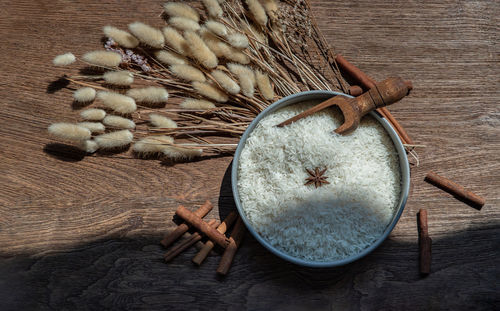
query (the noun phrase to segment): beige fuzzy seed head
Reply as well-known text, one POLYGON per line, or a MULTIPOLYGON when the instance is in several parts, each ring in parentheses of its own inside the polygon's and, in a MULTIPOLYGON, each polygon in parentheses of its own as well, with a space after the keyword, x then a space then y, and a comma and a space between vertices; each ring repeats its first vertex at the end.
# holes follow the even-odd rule
POLYGON ((175 160, 184 159, 188 160, 202 155, 202 149, 196 149, 186 148, 175 146, 165 146, 167 147, 163 150, 163 154, 168 158, 175 160))
POLYGON ((180 78, 189 82, 197 81, 200 82, 205 82, 206 78, 203 72, 194 67, 190 65, 172 65, 169 67, 171 72, 176 76, 180 78))
POLYGON ((261 3, 269 17, 272 19, 270 20, 275 20, 277 17, 278 5, 276 1, 274 0, 261 0, 261 3))
POLYGON ((211 101, 196 99, 185 99, 180 105, 180 107, 187 109, 201 110, 205 110, 212 109, 216 107, 214 103, 210 102, 211 101))
POLYGON ((109 115, 104 118, 103 123, 107 126, 122 129, 134 129, 136 125, 135 124, 132 120, 118 116, 113 115, 109 115))
POLYGON ((66 54, 57 55, 53 60, 53 64, 56 66, 66 66, 75 62, 76 58, 75 58, 74 54, 70 53, 64 53, 66 54))
POLYGON ((163 30, 163 34, 165 38, 165 43, 175 51, 179 53, 184 56, 186 56, 189 49, 187 46, 186 40, 184 38, 177 30, 171 27, 164 27, 163 30))
POLYGON ((209 16, 213 18, 221 18, 223 14, 223 11, 219 4, 217 0, 204 0, 202 1, 207 11, 209 16))
POLYGON ((94 66, 101 67, 117 67, 121 64, 122 59, 121 55, 115 52, 109 51, 94 51, 86 53, 81 57, 84 61, 94 66))
POLYGON ((245 0, 252 15, 257 23, 262 26, 265 27, 267 23, 268 19, 264 8, 258 0, 245 0))
POLYGON ((121 130, 117 131, 108 133, 97 136, 94 139, 97 144, 98 144, 99 148, 107 149, 118 148, 123 147, 128 145, 132 142, 133 138, 133 134, 128 130, 121 130))
POLYGON ((128 71, 123 70, 121 71, 111 71, 104 73, 103 78, 107 83, 119 86, 128 86, 132 84, 134 80, 133 74, 132 73, 128 71))
POLYGON ((216 70, 211 73, 211 74, 221 87, 231 94, 238 94, 240 91, 240 87, 234 80, 221 70, 216 70))
POLYGON ((155 87, 151 87, 139 88, 134 88, 127 91, 127 95, 134 99, 138 102, 153 103, 165 103, 168 99, 168 94, 167 90, 161 87, 155 87))
POLYGON ((227 39, 231 46, 235 47, 240 49, 247 48, 249 44, 247 36, 240 33, 233 33, 229 35, 228 34, 227 39))
POLYGON ((215 68, 218 64, 218 60, 216 56, 208 47, 200 37, 195 33, 191 31, 187 31, 184 35, 190 50, 190 54, 200 63, 206 68, 215 68))
POLYGON ((73 93, 73 97, 76 102, 84 103, 88 103, 94 100, 96 96, 96 90, 90 87, 84 87, 79 89, 78 89, 73 93))
POLYGON ((114 40, 116 43, 122 47, 127 48, 135 48, 139 45, 139 41, 133 35, 126 31, 122 30, 119 29, 113 26, 104 26, 103 28, 103 32, 105 36, 110 38, 114 40))
POLYGON ((162 50, 160 50, 155 52, 155 56, 157 60, 164 64, 171 65, 180 65, 187 64, 188 60, 184 57, 176 53, 162 50))
POLYGON ((199 22, 199 15, 195 9, 186 4, 178 2, 169 2, 164 4, 164 10, 169 16, 174 17, 181 17, 190 19, 196 22, 199 22))
POLYGON ((174 140, 171 136, 149 136, 134 143, 133 148, 134 152, 144 154, 150 154, 161 153, 165 150, 168 145, 173 144, 174 140))
POLYGON ((92 109, 87 109, 80 112, 80 116, 85 120, 94 121, 98 121, 102 120, 106 116, 106 112, 102 109, 90 108, 92 109))
POLYGON ((76 146, 80 149, 88 153, 95 153, 99 148, 98 144, 93 140, 86 140, 81 142, 76 146))
POLYGON ((134 99, 128 96, 127 96, 113 92, 103 91, 99 91, 97 97, 106 107, 111 109, 119 113, 124 114, 128 114, 133 112, 137 110, 137 107, 134 99))
POLYGON ((269 78, 268 75, 258 70, 255 73, 257 85, 263 97, 267 100, 273 100, 274 98, 274 90, 271 83, 269 78))
POLYGON ((48 132, 52 135, 59 138, 70 141, 83 141, 91 138, 91 132, 87 128, 80 126, 76 124, 68 123, 53 123, 48 128, 48 132))
POLYGON ((233 63, 229 63, 227 66, 232 73, 238 77, 238 78, 242 93, 246 96, 253 97, 255 89, 255 76, 253 70, 247 66, 242 65, 233 63))
POLYGON ((78 125, 88 129, 92 133, 101 133, 105 131, 105 127, 102 123, 98 122, 81 122, 76 125, 78 125))
POLYGON ((128 25, 129 30, 131 31, 133 35, 139 39, 139 41, 151 47, 156 48, 162 48, 164 44, 165 40, 163 35, 161 31, 148 25, 141 22, 135 22, 128 25))
POLYGON ((216 21, 210 20, 205 23, 205 27, 210 31, 215 34, 221 37, 223 37, 227 36, 228 32, 227 27, 223 24, 216 21))
POLYGON ((177 123, 171 119, 159 114, 150 114, 149 116, 151 124, 155 127, 160 128, 177 128, 177 123))
POLYGON ((246 64, 250 63, 250 58, 239 50, 229 45, 222 41, 215 35, 211 32, 206 29, 202 29, 201 34, 203 39, 206 44, 214 54, 218 57, 222 57, 228 60, 242 64, 246 64))
POLYGON ((216 101, 221 103, 229 101, 228 100, 228 96, 220 89, 216 86, 215 85, 204 82, 193 82, 192 85, 195 90, 200 94, 208 98, 216 101))
POLYGON ((168 20, 169 25, 179 30, 186 31, 196 31, 200 29, 200 25, 196 22, 190 19, 185 18, 181 17, 173 17, 168 20))

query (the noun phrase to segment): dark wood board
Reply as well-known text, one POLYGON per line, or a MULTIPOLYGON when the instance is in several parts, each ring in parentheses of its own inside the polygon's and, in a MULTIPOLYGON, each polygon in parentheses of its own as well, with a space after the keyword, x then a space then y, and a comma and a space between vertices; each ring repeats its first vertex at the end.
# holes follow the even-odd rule
POLYGON ((164 165, 159 161, 112 157, 84 157, 48 138, 46 128, 50 123, 77 117, 71 106, 71 90, 66 89, 53 93, 48 86, 64 69, 54 68, 50 62, 55 55, 68 51, 80 53, 97 48, 101 26, 108 24, 122 27, 136 19, 160 25, 161 1, 12 1, 3 4, 0 13, 1 56, 0 107, 0 298, 2 310, 95 309, 195 310, 199 309, 302 310, 411 310, 452 309, 494 310, 500 305, 500 85, 500 17, 500 3, 496 1, 342 1, 311 0, 320 28, 335 49, 377 80, 394 74, 413 80, 414 90, 410 97, 389 108, 417 143, 427 147, 418 149, 422 165, 412 169, 412 193, 400 221, 388 239, 374 252, 361 260, 341 268, 316 270, 293 265, 275 257, 248 234, 226 279, 217 278, 215 272, 219 257, 213 255, 199 268, 189 263, 196 250, 191 249, 168 264, 162 262, 161 236, 174 228, 172 217, 178 203, 193 207, 208 199, 217 206, 207 218, 218 218, 234 207, 230 190, 229 167, 232 157, 222 157, 190 163, 164 165), (486 198, 487 204, 478 212, 422 180, 428 170, 434 170, 486 198), (429 232, 433 240, 432 274, 425 278, 419 277, 416 214, 421 207, 429 210, 429 232))

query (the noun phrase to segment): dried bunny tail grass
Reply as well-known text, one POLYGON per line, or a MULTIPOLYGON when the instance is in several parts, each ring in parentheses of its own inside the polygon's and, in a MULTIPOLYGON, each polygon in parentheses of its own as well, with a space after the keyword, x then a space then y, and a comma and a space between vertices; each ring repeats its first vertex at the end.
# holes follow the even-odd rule
POLYGON ((174 17, 181 17, 190 19, 196 22, 199 22, 200 17, 196 10, 186 4, 178 2, 169 2, 164 4, 164 10, 169 16, 174 17))
POLYGON ((103 78, 106 82, 114 85, 123 86, 127 86, 132 84, 134 80, 133 74, 132 73, 128 71, 123 70, 121 71, 111 71, 104 73, 103 78))
POLYGON ((52 135, 59 138, 70 141, 83 141, 91 138, 91 134, 90 130, 82 126, 76 124, 68 123, 53 123, 48 128, 48 132, 52 135))
POLYGON ((171 136, 148 136, 134 143, 133 147, 133 151, 137 153, 148 155, 149 154, 162 153, 166 149, 167 145, 173 144, 174 140, 171 136))
POLYGON ((236 62, 240 64, 244 64, 245 65, 250 63, 250 58, 245 54, 239 51, 231 51, 231 52, 223 56, 227 59, 231 61, 236 62))
POLYGON ((195 33, 191 31, 186 31, 184 35, 185 38, 190 50, 190 54, 199 62, 205 67, 210 69, 214 68, 218 65, 218 61, 217 57, 208 47, 200 37, 200 36, 195 33))
POLYGON ((155 103, 163 103, 167 101, 169 96, 167 90, 161 87, 157 87, 151 86, 152 87, 139 88, 135 88, 128 90, 126 94, 134 99, 138 102, 155 103))
POLYGON ((101 133, 105 131, 105 127, 102 123, 98 122, 81 122, 76 125, 81 126, 88 129, 91 133, 101 133))
POLYGON ((211 74, 215 80, 219 83, 219 85, 229 93, 232 94, 238 94, 240 91, 240 87, 234 80, 221 70, 216 70, 212 72, 211 73, 211 74))
POLYGON ((171 119, 166 117, 162 115, 156 114, 155 115, 154 113, 149 115, 150 121, 153 126, 159 128, 177 128, 177 123, 171 119))
POLYGON ((119 113, 126 114, 131 113, 137 110, 137 107, 134 99, 128 96, 117 93, 105 91, 99 91, 97 94, 97 98, 101 100, 104 105, 105 106, 119 113))
POLYGON ((80 149, 88 153, 95 153, 99 148, 98 144, 93 140, 86 140, 81 142, 76 146, 80 149))
POLYGON ((215 18, 221 18, 223 14, 223 11, 219 4, 217 0, 202 0, 203 3, 207 11, 209 16, 215 18))
POLYGON ((165 38, 165 42, 166 44, 177 52, 185 56, 186 56, 188 49, 186 41, 182 35, 175 29, 171 27, 164 27, 163 30, 163 34, 165 38))
POLYGON ((134 129, 136 125, 135 124, 132 120, 118 116, 110 115, 109 115, 104 118, 103 123, 107 126, 123 129, 134 129))
POLYGON ((81 57, 84 61, 92 65, 99 67, 118 67, 122 61, 121 55, 115 52, 109 51, 94 51, 86 53, 81 57))
POLYGON ((209 21, 205 22, 205 26, 208 30, 217 35, 223 37, 227 36, 228 32, 227 27, 223 24, 216 21, 211 20, 207 20, 209 21))
POLYGON ((276 20, 277 16, 278 6, 277 2, 274 0, 262 0, 260 1, 265 10, 267 14, 271 19, 272 21, 276 20))
POLYGON ((139 44, 139 40, 127 31, 121 30, 113 26, 104 26, 103 29, 103 33, 108 37, 112 39, 122 47, 127 48, 136 48, 139 44))
POLYGON ((196 109, 205 110, 212 109, 216 107, 214 103, 211 102, 206 100, 194 99, 185 99, 180 105, 180 107, 187 109, 196 109))
POLYGON ((262 95, 266 100, 270 100, 274 99, 274 97, 275 93, 269 78, 267 74, 264 73, 259 70, 256 70, 255 73, 257 85, 262 95))
POLYGON ((242 65, 233 63, 226 64, 229 69, 233 74, 237 76, 240 83, 241 90, 244 95, 252 98, 255 90, 255 75, 252 69, 247 66, 242 65))
POLYGON ((228 34, 227 39, 231 46, 242 49, 245 48, 247 48, 249 44, 247 36, 239 33, 233 33, 229 35, 228 34))
POLYGON ((250 58, 246 55, 235 48, 229 45, 222 41, 216 36, 211 32, 206 29, 202 29, 201 34, 205 43, 210 49, 217 57, 223 57, 231 61, 238 62, 236 63, 246 64, 250 63, 250 58))
POLYGON ((202 149, 196 149, 186 148, 175 146, 165 146, 166 148, 162 151, 163 153, 166 157, 174 160, 179 159, 183 159, 188 160, 202 155, 202 149))
POLYGON ((133 35, 139 39, 139 41, 151 47, 156 48, 162 48, 165 42, 165 39, 161 31, 148 25, 141 22, 135 22, 128 25, 129 30, 131 31, 133 35))
POLYGON ((246 3, 250 11, 256 22, 260 25, 264 27, 266 26, 268 20, 265 9, 264 8, 258 0, 245 0, 246 3))
POLYGON ((94 121, 98 121, 102 120, 106 116, 106 112, 102 109, 90 108, 92 109, 87 109, 80 112, 80 116, 85 120, 94 121))
POLYGON ((122 130, 108 133, 96 136, 94 139, 97 144, 98 144, 99 148, 108 149, 123 147, 128 145, 132 142, 133 138, 133 134, 128 130, 122 130))
POLYGON ((169 68, 172 73, 176 76, 180 78, 189 82, 197 81, 200 82, 205 82, 206 78, 203 72, 196 68, 190 65, 171 65, 169 68))
POLYGON ((200 94, 208 98, 216 101, 221 103, 229 101, 228 100, 228 96, 221 90, 216 86, 215 85, 204 82, 192 82, 192 85, 195 90, 200 94))
POLYGON ((64 54, 58 55, 53 59, 53 64, 56 66, 66 66, 75 62, 76 58, 72 53, 69 52, 64 54))
POLYGON ((157 60, 164 64, 171 65, 180 65, 187 64, 188 60, 182 56, 176 53, 162 50, 160 50, 155 52, 155 56, 157 60))
POLYGON ((84 87, 79 89, 78 89, 73 93, 73 97, 76 102, 85 103, 86 103, 90 102, 94 100, 96 96, 96 90, 90 87, 84 87))
POLYGON ((168 20, 169 25, 180 30, 191 31, 196 31, 200 29, 200 25, 195 21, 182 17, 173 17, 168 20))

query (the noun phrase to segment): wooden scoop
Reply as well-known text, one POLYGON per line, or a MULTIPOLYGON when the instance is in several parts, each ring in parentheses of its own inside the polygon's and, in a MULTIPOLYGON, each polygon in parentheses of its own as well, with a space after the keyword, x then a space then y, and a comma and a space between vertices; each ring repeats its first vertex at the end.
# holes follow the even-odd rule
POLYGON ((339 134, 347 134, 353 131, 357 128, 362 117, 369 112, 379 108, 393 104, 408 95, 412 87, 410 81, 406 82, 402 79, 398 77, 393 77, 385 80, 377 84, 368 91, 355 98, 350 98, 341 95, 335 96, 297 115, 277 125, 278 127, 282 127, 331 106, 335 105, 339 107, 344 117, 344 123, 334 131, 339 134))

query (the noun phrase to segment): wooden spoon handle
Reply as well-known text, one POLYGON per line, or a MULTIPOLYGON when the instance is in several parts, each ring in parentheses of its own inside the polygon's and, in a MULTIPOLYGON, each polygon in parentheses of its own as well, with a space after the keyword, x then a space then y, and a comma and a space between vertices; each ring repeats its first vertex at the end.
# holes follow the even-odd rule
POLYGON ((393 104, 408 95, 411 88, 401 77, 391 77, 377 84, 367 92, 351 100, 354 100, 359 109, 360 117, 364 116, 365 114, 378 108, 381 108, 393 104))

